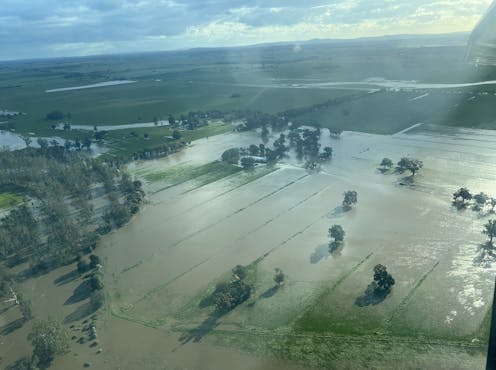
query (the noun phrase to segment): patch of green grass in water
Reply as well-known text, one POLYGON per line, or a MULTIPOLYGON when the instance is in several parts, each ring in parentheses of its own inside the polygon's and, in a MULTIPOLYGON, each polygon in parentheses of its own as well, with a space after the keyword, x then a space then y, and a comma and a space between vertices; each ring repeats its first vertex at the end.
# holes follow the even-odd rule
POLYGON ((14 193, 7 192, 3 193, 0 193, 0 209, 5 209, 18 205, 18 204, 22 203, 23 199, 21 195, 14 193))
MULTIPOLYGON (((224 282, 229 282, 232 278, 233 275, 231 270, 225 272, 218 278, 210 282, 205 289, 202 289, 201 292, 191 299, 179 312, 175 317, 177 319, 186 322, 196 319, 206 314, 210 314, 215 310, 213 304, 202 308, 201 306, 201 302, 207 300, 214 292, 217 284, 224 282)), ((246 276, 244 280, 248 285, 255 286, 257 279, 257 266, 260 260, 257 260, 246 266, 246 276)), ((247 302, 250 302, 251 297, 247 302)))
POLYGON ((149 173, 144 175, 144 179, 149 182, 165 181, 169 186, 177 185, 187 181, 199 178, 199 186, 212 182, 235 173, 241 171, 241 168, 224 162, 213 162, 199 166, 176 166, 162 171, 149 173))

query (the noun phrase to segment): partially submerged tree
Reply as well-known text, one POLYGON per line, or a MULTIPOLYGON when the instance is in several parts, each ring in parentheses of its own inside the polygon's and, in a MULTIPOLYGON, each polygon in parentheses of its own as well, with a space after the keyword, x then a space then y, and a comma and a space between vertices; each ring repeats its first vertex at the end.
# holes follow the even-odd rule
POLYGON ((239 160, 240 154, 240 152, 238 148, 232 148, 223 152, 222 156, 221 157, 222 161, 227 162, 233 164, 237 164, 239 160))
POLYGON ((393 162, 391 159, 387 158, 383 158, 380 164, 380 167, 383 172, 385 172, 389 170, 393 166, 393 162))
POLYGON ((181 139, 182 135, 178 130, 174 130, 172 133, 172 136, 174 140, 178 140, 181 139))
POLYGON ((247 274, 247 268, 244 266, 240 265, 236 265, 232 270, 233 275, 237 280, 241 280, 245 278, 247 274))
POLYGON ((285 279, 285 275, 281 269, 277 268, 275 270, 274 282, 276 283, 277 287, 279 287, 283 285, 285 279))
POLYGON ((243 157, 242 159, 241 157, 241 162, 240 162, 242 166, 245 170, 253 169, 255 166, 255 159, 251 157, 243 157))
POLYGON ((218 313, 221 314, 227 313, 238 305, 249 299, 250 295, 251 295, 252 287, 243 280, 236 280, 226 285, 223 291, 217 293, 214 299, 215 306, 218 313))
POLYGON ((488 236, 489 238, 488 244, 492 247, 493 245, 493 239, 496 235, 496 220, 489 220, 484 226, 482 233, 488 236))
POLYGON ((496 198, 491 197, 488 201, 487 203, 488 203, 491 208, 490 212, 493 213, 494 213, 494 209, 496 206, 496 198))
POLYGON ((322 161, 327 161, 331 159, 332 159, 333 151, 332 147, 324 147, 323 151, 319 154, 319 159, 322 161))
POLYGON ((405 157, 404 157, 397 163, 397 168, 400 173, 402 173, 405 171, 410 171, 413 177, 423 166, 423 162, 417 159, 405 157))
POLYGON ((383 265, 379 264, 374 267, 374 293, 381 295, 386 295, 390 292, 392 287, 395 283, 394 278, 388 273, 386 267, 383 265))
POLYGON ((458 208, 465 208, 470 200, 471 200, 473 196, 472 195, 468 189, 464 187, 462 187, 454 193, 453 194, 453 205, 458 208))
POLYGON ((69 344, 68 335, 64 327, 56 321, 50 319, 45 321, 43 320, 36 321, 33 326, 32 330, 28 337, 33 346, 33 356, 37 357, 40 365, 47 366, 51 363, 55 356, 67 352, 69 348, 69 344))
POLYGON ((333 238, 335 244, 339 244, 343 242, 344 240, 345 232, 341 226, 339 225, 333 225, 329 230, 329 237, 333 238))
POLYGON ((355 191, 346 191, 344 194, 344 198, 342 204, 343 208, 346 210, 347 210, 351 209, 352 205, 356 204, 358 199, 357 198, 357 192, 355 191))
POLYGON ((473 198, 475 202, 473 207, 475 211, 479 211, 482 210, 488 201, 489 199, 488 195, 487 195, 481 191, 480 193, 473 196, 473 198))

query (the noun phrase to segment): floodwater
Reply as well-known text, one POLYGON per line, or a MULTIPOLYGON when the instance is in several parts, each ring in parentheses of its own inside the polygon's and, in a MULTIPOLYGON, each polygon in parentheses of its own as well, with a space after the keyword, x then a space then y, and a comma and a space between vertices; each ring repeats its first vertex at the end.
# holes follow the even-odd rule
POLYGON ((77 90, 95 88, 103 87, 120 85, 127 84, 135 83, 138 81, 128 80, 117 80, 113 81, 109 81, 100 83, 85 85, 77 86, 62 88, 57 88, 53 89, 45 90, 46 93, 60 92, 65 91, 77 90))
POLYGON ((496 85, 496 80, 492 80, 466 83, 423 83, 415 81, 410 81, 388 80, 381 78, 371 78, 361 81, 340 81, 318 82, 310 82, 315 80, 298 79, 298 82, 292 82, 288 83, 275 79, 273 84, 234 84, 240 86, 265 88, 304 89, 343 89, 360 90, 372 92, 378 91, 378 89, 384 88, 393 91, 435 90, 450 90, 471 87, 496 85))
MULTIPOLYGON (((26 144, 21 135, 10 131, 0 130, 0 149, 7 150, 18 150, 26 148, 26 144)), ((96 157, 106 152, 108 148, 98 143, 93 143, 90 148, 92 156, 96 157)), ((64 145, 66 140, 62 138, 58 137, 43 137, 43 139, 50 141, 48 142, 56 141, 58 145, 64 145)), ((37 140, 38 137, 34 137, 30 136, 31 140, 30 146, 37 148, 39 147, 37 140)))
POLYGON ((300 84, 301 87, 331 87, 355 85, 367 85, 373 87, 378 87, 392 89, 419 89, 423 90, 436 89, 450 89, 479 86, 496 85, 496 80, 483 81, 468 83, 420 83, 416 81, 402 81, 388 80, 380 78, 371 78, 360 82, 327 82, 304 84, 300 84))
MULTIPOLYGON (((478 329, 491 303, 496 266, 476 264, 478 245, 485 241, 480 229, 490 216, 469 210, 458 212, 450 208, 451 194, 461 186, 496 196, 496 134, 491 131, 459 129, 416 124, 407 131, 388 136, 345 132, 339 140, 331 139, 327 130, 323 130, 322 146, 332 145, 335 157, 317 173, 309 173, 291 156, 273 172, 242 186, 236 180, 236 175, 197 188, 191 181, 167 188, 166 182, 144 183, 148 193, 148 204, 127 226, 105 237, 97 251, 102 258, 109 306, 97 323, 98 348, 73 343, 70 354, 56 359, 53 369, 68 369, 90 361, 92 368, 103 369, 297 369, 301 367, 277 359, 278 353, 240 351, 243 341, 257 348, 257 336, 274 338, 288 330, 303 313, 317 305, 330 315, 321 321, 330 337, 346 324, 351 334, 373 335, 380 331, 399 338, 407 332, 416 337, 453 338, 461 342, 484 341, 478 329), (257 260, 255 289, 250 304, 244 304, 220 319, 215 328, 188 342, 179 340, 186 331, 200 327, 205 316, 198 307, 198 298, 236 264, 249 264, 257 260), (373 266, 384 263, 397 282, 392 292, 381 304, 356 305, 372 278, 373 266), (379 173, 376 168, 384 156, 398 161, 403 155, 422 159, 425 167, 416 175, 413 186, 401 186, 401 175, 379 173), (329 253, 327 231, 332 224, 341 224, 346 233, 344 247, 329 253), (345 190, 358 191, 358 203, 355 209, 345 213, 340 206, 345 190), (274 293, 273 270, 280 267, 286 275, 285 285, 274 293), (222 339, 237 338, 232 344, 220 346, 217 341, 222 339)), ((259 142, 259 136, 252 132, 226 134, 196 141, 182 152, 158 160, 132 163, 128 169, 138 177, 175 166, 200 165, 218 159, 225 149, 259 142)), ((23 284, 42 316, 52 314, 62 318, 78 311, 78 305, 63 304, 80 280, 57 286, 51 283, 70 273, 72 265, 23 284)), ((484 369, 483 355, 468 355, 454 346, 451 356, 436 362, 463 369, 484 369)), ((340 364, 348 363, 367 351, 366 342, 332 354, 340 364), (365 349, 354 352, 353 347, 363 345, 365 349)), ((424 349, 420 368, 434 368, 435 349, 424 349)), ((371 364, 388 360, 370 351, 371 364)), ((306 346, 302 351, 309 357, 315 348, 306 346)), ((27 327, 13 333, 18 337, 26 334, 27 327)), ((297 333, 301 339, 312 333, 297 333)))
MULTIPOLYGON (((258 299, 249 307, 242 306, 223 318, 219 328, 237 334, 237 328, 252 327, 267 331, 288 325, 305 310, 329 283, 340 281, 326 301, 333 319, 361 329, 361 322, 372 323, 373 330, 386 330, 392 334, 406 330, 426 336, 463 338, 475 334, 490 305, 496 267, 482 267, 474 263, 478 245, 485 240, 480 231, 488 216, 468 211, 457 213, 450 207, 451 195, 461 185, 496 196, 496 136, 477 130, 447 129, 429 126, 417 126, 407 133, 385 136, 346 132, 340 140, 331 139, 325 129, 321 144, 334 147, 334 159, 317 174, 310 174, 290 159, 276 171, 241 187, 230 187, 229 178, 196 189, 186 183, 160 191, 159 184, 147 184, 149 189, 155 189, 149 205, 125 228, 105 238, 100 253, 104 260, 107 285, 113 297, 111 307, 114 312, 123 313, 127 320, 143 323, 163 323, 159 330, 163 335, 176 326, 192 328, 201 321, 201 313, 188 314, 192 302, 209 286, 237 264, 248 264, 258 259, 256 297, 273 287, 272 274, 275 267, 281 268, 288 275, 284 289, 269 299, 258 299), (371 280, 373 265, 384 263, 397 281, 393 294, 380 305, 359 307, 354 303, 371 280), (396 161, 403 156, 414 156, 424 161, 424 169, 417 175, 413 186, 400 186, 399 175, 378 173, 376 168, 384 156, 396 161), (342 224, 347 234, 344 248, 332 254, 321 252, 328 242, 327 229, 334 223, 342 224), (359 191, 358 208, 346 213, 339 208, 343 192, 352 189, 359 191)), ((155 161, 133 164, 131 171, 141 175, 179 164, 202 164, 218 158, 224 149, 259 142, 253 133, 220 135, 209 140, 202 140, 178 155, 155 161)), ((211 358, 220 355, 224 349, 211 346, 207 336, 201 343, 178 345, 187 353, 189 346, 211 358)), ((122 325, 131 325, 113 317, 108 334, 122 325)), ((136 359, 132 353, 122 353, 123 359, 136 359)), ((474 358, 473 369, 482 364, 480 358, 474 358)), ((216 368, 213 363, 203 362, 204 368, 216 368)), ((118 341, 127 342, 121 335, 118 341)))
MULTIPOLYGON (((169 121, 157 121, 157 123, 153 122, 137 123, 126 124, 114 125, 100 125, 96 124, 92 125, 71 125, 71 129, 91 131, 94 131, 95 127, 97 128, 97 131, 111 131, 127 129, 133 129, 155 127, 165 126, 169 126, 169 121)), ((59 124, 56 129, 62 130, 64 126, 63 124, 59 124)))

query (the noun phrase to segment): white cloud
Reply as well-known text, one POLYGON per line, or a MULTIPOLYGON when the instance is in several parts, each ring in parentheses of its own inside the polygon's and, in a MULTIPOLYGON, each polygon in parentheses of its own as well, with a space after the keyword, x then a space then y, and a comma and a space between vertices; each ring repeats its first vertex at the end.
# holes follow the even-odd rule
POLYGON ((1 0, 0 35, 5 46, 0 51, 0 60, 30 56, 77 55, 105 52, 125 52, 203 46, 227 46, 266 42, 305 40, 319 38, 348 38, 398 34, 437 33, 470 31, 490 4, 491 0, 286 0, 94 0, 1 0))

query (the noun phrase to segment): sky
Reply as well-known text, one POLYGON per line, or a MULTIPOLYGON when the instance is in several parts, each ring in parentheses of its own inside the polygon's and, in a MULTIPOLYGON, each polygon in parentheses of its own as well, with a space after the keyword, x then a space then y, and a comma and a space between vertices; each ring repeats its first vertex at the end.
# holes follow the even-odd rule
POLYGON ((313 39, 353 38, 400 34, 432 34, 471 31, 491 4, 492 0, 257 0, 250 1, 244 0, 0 0, 0 60, 70 56, 168 50, 203 47, 233 46, 285 41, 301 41, 313 39))

